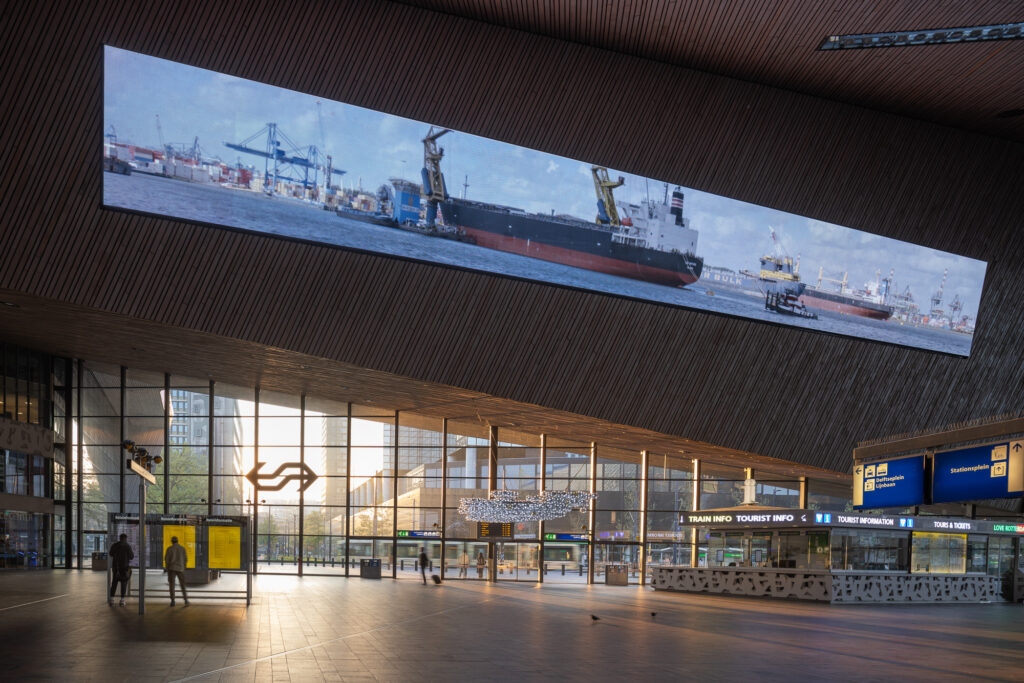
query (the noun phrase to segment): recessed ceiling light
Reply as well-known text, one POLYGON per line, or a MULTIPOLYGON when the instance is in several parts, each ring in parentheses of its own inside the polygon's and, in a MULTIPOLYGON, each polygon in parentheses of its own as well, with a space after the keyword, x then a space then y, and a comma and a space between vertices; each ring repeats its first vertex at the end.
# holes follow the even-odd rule
POLYGON ((895 47, 987 41, 991 40, 1016 39, 1024 37, 1024 22, 979 26, 876 33, 832 35, 826 37, 818 49, 823 50, 856 49, 878 47, 895 47))

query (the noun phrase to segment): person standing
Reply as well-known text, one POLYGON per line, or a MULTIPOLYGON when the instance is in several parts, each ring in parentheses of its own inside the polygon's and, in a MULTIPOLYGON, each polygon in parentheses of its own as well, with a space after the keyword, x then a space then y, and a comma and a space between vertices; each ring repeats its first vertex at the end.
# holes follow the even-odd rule
POLYGON ((486 559, 480 550, 476 559, 476 567, 479 579, 484 578, 484 571, 486 564, 486 559))
POLYGON ((427 567, 429 559, 425 551, 425 548, 421 548, 419 556, 419 562, 423 583, 425 585, 427 584, 426 575, 427 567))
POLYGON ((116 586, 120 583, 120 606, 125 606, 125 597, 131 575, 130 563, 134 556, 134 552, 128 543, 126 534, 120 534, 118 542, 114 543, 109 550, 108 556, 111 564, 112 580, 109 591, 108 604, 112 606, 116 586))
POLYGON ((168 575, 168 579, 171 602, 171 606, 175 606, 175 597, 174 586, 176 577, 180 586, 185 605, 189 605, 189 602, 185 585, 184 574, 187 564, 187 552, 185 548, 178 543, 178 538, 175 536, 171 538, 171 544, 167 549, 164 560, 164 570, 168 575))
POLYGON ((464 548, 459 558, 459 573, 458 578, 468 578, 468 574, 469 558, 468 554, 464 548))

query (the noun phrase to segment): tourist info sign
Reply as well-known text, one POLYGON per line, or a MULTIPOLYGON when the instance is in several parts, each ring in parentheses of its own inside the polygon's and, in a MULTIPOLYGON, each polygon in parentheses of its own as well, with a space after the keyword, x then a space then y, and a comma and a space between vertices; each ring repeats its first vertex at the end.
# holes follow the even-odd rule
POLYGON ((1024 440, 1012 440, 942 452, 934 453, 932 498, 935 503, 1024 496, 1024 440))
POLYGON ((854 466, 853 503, 854 509, 865 509, 916 506, 924 502, 924 487, 925 455, 919 455, 867 464, 859 463, 854 466))

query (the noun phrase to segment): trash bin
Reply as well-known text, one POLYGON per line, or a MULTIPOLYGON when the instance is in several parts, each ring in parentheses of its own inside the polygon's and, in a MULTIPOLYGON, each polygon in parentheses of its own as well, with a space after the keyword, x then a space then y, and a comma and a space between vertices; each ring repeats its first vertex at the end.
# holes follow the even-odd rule
POLYGON ((360 577, 362 578, 381 579, 381 559, 360 559, 360 577))
POLYGON ((627 564, 609 564, 605 566, 605 585, 615 585, 626 586, 629 582, 629 569, 627 564))
POLYGON ((108 556, 107 552, 99 551, 94 551, 92 554, 92 570, 97 571, 106 571, 108 568, 108 556))

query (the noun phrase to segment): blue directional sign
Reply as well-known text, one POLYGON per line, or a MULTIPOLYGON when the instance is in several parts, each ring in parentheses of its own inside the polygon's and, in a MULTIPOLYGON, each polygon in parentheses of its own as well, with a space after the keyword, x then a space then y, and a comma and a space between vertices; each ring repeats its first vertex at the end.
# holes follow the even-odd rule
POLYGON ((924 502, 925 481, 924 476, 925 460, 924 455, 914 456, 866 464, 862 463, 856 464, 854 468, 854 508, 861 509, 904 507, 919 505, 924 502))
POLYGON ((933 459, 933 502, 953 502, 995 498, 1016 497, 1024 495, 1024 440, 1013 440, 936 453, 933 459))

